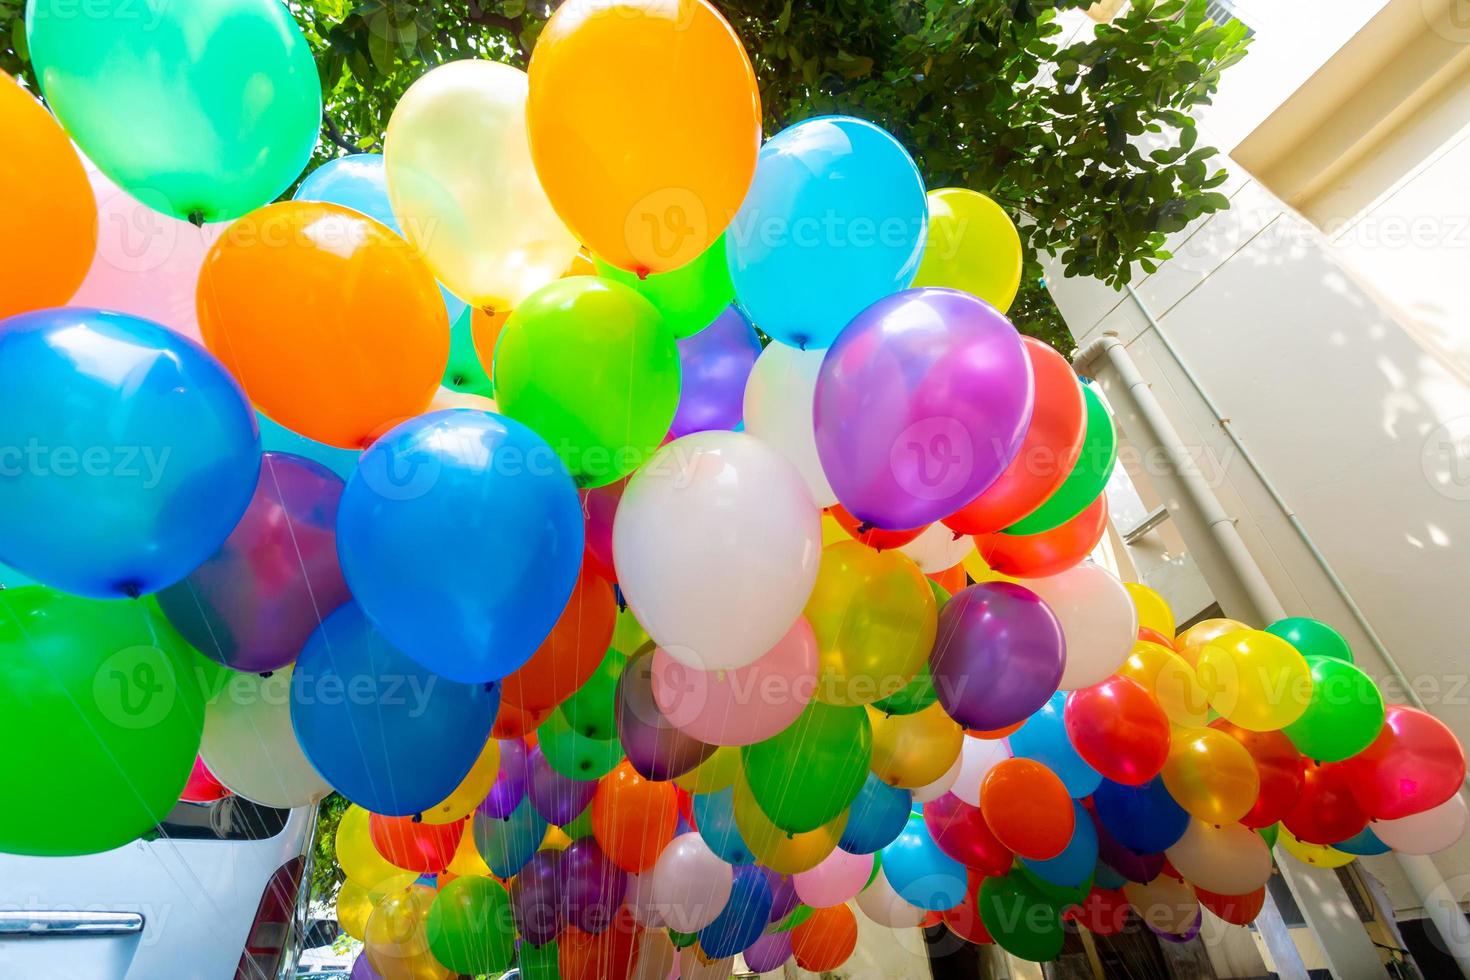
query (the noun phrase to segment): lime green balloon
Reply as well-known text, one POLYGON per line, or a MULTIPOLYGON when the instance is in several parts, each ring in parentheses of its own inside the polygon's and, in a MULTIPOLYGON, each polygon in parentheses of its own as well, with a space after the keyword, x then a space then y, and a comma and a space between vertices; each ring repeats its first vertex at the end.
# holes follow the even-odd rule
POLYGON ((593 830, 591 818, 591 804, 589 803, 579 815, 567 824, 561 826, 561 830, 569 839, 576 840, 593 836, 593 830))
POLYGON ((573 729, 560 711, 553 711, 537 729, 538 743, 548 763, 553 770, 570 779, 585 781, 595 780, 611 771, 623 757, 621 742, 615 737, 606 740, 588 737, 573 729))
POLYGON ((1269 625, 1265 630, 1288 641, 1305 657, 1318 656, 1330 657, 1350 663, 1355 663, 1352 651, 1344 638, 1332 627, 1317 620, 1304 617, 1288 617, 1269 625))
MULTIPOLYGON (((789 914, 769 929, 773 932, 782 932, 791 930, 800 925, 812 916, 814 909, 804 904, 797 904, 789 914)), ((876 878, 876 865, 874 874, 876 878)))
POLYGON ((288 9, 278 0, 217 0, 165 3, 130 0, 91 0, 81 9, 74 0, 30 0, 26 20, 30 55, 46 99, 70 135, 102 172, 144 204, 175 217, 218 221, 236 218, 277 198, 303 172, 317 141, 322 115, 321 85, 311 51, 288 9))
POLYGON ((1341 761, 1359 753, 1376 739, 1384 724, 1385 708, 1382 696, 1373 679, 1351 663, 1330 656, 1307 656, 1306 660, 1311 670, 1312 684, 1311 698, 1305 712, 1282 730, 1298 751, 1308 758, 1322 762, 1341 761))
POLYGON ((1059 526, 1077 516, 1091 504, 1103 490, 1116 464, 1117 452, 1117 438, 1113 423, 1101 398, 1091 385, 1083 385, 1087 414, 1082 450, 1072 470, 1066 479, 1038 509, 1006 529, 1005 533, 1017 535, 1037 534, 1059 526))
POLYGON ((689 264, 669 272, 649 275, 640 280, 636 274, 615 267, 598 258, 594 258, 598 276, 629 286, 645 297, 657 308, 676 337, 683 338, 704 330, 734 301, 734 287, 729 275, 725 246, 725 237, 721 237, 689 264))
POLYGON ((541 946, 534 946, 529 943, 522 943, 519 949, 519 960, 518 964, 522 980, 560 980, 558 943, 554 940, 541 946))
POLYGON ((678 949, 682 949, 692 945, 698 938, 698 933, 684 933, 671 929, 667 930, 671 943, 678 949))
POLYGON ((0 740, 7 764, 0 782, 0 852, 33 855, 82 855, 115 848, 144 835, 164 819, 177 801, 192 768, 201 740, 205 704, 195 666, 200 659, 166 622, 141 601, 95 601, 35 586, 0 591, 0 740))
POLYGON ((576 276, 558 280, 533 293, 508 318, 497 344, 492 374, 499 410, 534 429, 558 453, 580 487, 595 487, 610 484, 643 464, 666 435, 679 400, 681 369, 675 337, 654 306, 628 286, 596 277, 576 276))
POLYGON ((442 386, 455 391, 492 398, 493 385, 490 377, 479 358, 472 339, 472 310, 466 308, 462 315, 451 325, 449 357, 442 380, 442 386))
POLYGON ((1279 834, 1279 824, 1274 823, 1265 827, 1257 829, 1257 832, 1267 844, 1268 848, 1275 848, 1279 834))
POLYGON ((473 975, 506 970, 514 957, 515 932, 508 893, 500 883, 489 877, 467 876, 456 878, 437 893, 427 917, 426 932, 430 950, 439 963, 455 973, 473 975))
POLYGON ((842 813, 856 797, 866 779, 871 759, 872 733, 866 708, 829 705, 813 700, 787 729, 767 740, 742 748, 747 783, 757 804, 777 828, 795 834, 818 829, 842 813))
POLYGON ((600 663, 588 679, 560 705, 554 714, 561 714, 570 728, 578 734, 593 739, 618 741, 618 732, 616 726, 616 693, 619 680, 629 660, 628 656, 610 646, 600 663))
POLYGON ((1021 959, 1036 962, 1047 962, 1056 958, 1061 951, 1065 936, 1060 912, 1026 876, 1014 870, 1002 877, 986 877, 981 884, 977 903, 982 922, 996 943, 1007 952, 1021 959))

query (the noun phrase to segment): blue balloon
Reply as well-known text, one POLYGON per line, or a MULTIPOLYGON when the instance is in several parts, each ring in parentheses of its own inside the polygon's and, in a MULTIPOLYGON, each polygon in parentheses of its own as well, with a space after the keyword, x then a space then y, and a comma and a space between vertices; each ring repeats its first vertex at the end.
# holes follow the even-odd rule
POLYGON ((730 895, 724 908, 712 922, 698 933, 700 947, 708 958, 716 959, 735 955, 759 939, 768 924, 773 901, 773 895, 764 868, 749 865, 735 867, 730 895))
POLYGON ((910 816, 903 832, 881 851, 881 864, 884 875, 897 894, 912 905, 926 910, 940 911, 952 908, 964 900, 968 878, 966 867, 943 852, 933 841, 921 815, 910 816))
POLYGON ((844 851, 854 854, 867 854, 879 851, 897 838, 905 829, 911 812, 912 796, 909 790, 892 787, 870 772, 863 786, 849 808, 849 816, 838 845, 844 851))
POLYGON ((558 456, 537 434, 519 422, 485 411, 452 408, 409 419, 379 438, 363 455, 340 500, 338 542, 343 571, 353 595, 388 640, 423 666, 448 679, 467 683, 499 680, 523 665, 546 638, 567 603, 580 570, 583 546, 582 510, 576 488, 558 456))
POLYGON ((346 481, 351 478, 362 452, 324 444, 300 435, 257 412, 256 416, 260 431, 263 452, 284 452, 309 459, 326 467, 346 481))
POLYGON ((759 328, 778 341, 803 349, 828 347, 848 322, 873 302, 908 287, 916 275, 927 233, 928 205, 923 181, 911 156, 893 136, 868 121, 846 116, 824 116, 805 120, 778 133, 761 148, 752 186, 726 234, 727 261, 739 304, 759 328))
POLYGON ((692 795, 692 810, 698 831, 711 851, 727 863, 734 865, 754 864, 755 858, 738 831, 733 808, 734 787, 727 787, 716 792, 692 795))
POLYGON ((1332 845, 1336 849, 1345 853, 1361 856, 1373 856, 1387 853, 1391 848, 1380 840, 1370 828, 1365 827, 1361 832, 1350 838, 1332 845))
POLYGON ((484 862, 496 876, 506 879, 516 874, 527 864, 538 849, 548 829, 548 825, 527 796, 507 818, 497 818, 478 811, 473 818, 472 830, 475 846, 484 862))
MULTIPOLYGON (((1100 860, 1095 864, 1094 873, 1094 883, 1097 887, 1116 890, 1122 888, 1130 879, 1118 872, 1100 860)), ((1097 836, 1094 827, 1094 838, 1097 836)))
POLYGON ((1190 818, 1188 813, 1173 800, 1159 775, 1139 786, 1123 785, 1104 778, 1093 795, 1095 810, 1104 827, 1119 843, 1139 854, 1157 854, 1176 843, 1186 831, 1190 818))
POLYGON ((97 598, 136 597, 178 582, 219 548, 248 506, 259 474, 261 447, 253 413, 239 385, 206 349, 154 322, 121 314, 78 308, 30 312, 0 322, 0 562, 41 583, 71 593, 97 598))
POLYGON ((1089 814, 1080 804, 1074 801, 1075 823, 1074 833, 1064 850, 1054 858, 1044 860, 1022 859, 1024 865, 1040 878, 1055 885, 1070 887, 1084 884, 1094 872, 1098 860, 1099 844, 1095 827, 1089 814))
POLYGON ((1103 777, 1082 758, 1073 746, 1064 726, 1063 715, 1067 692, 1058 691, 1038 710, 1029 717, 1008 739, 1013 756, 1032 759, 1048 766, 1062 781, 1069 795, 1076 800, 1094 793, 1103 777))
POLYGON ((356 601, 349 601, 328 617, 308 639, 291 677, 291 720, 298 741, 310 764, 342 795, 371 812, 389 816, 415 815, 444 800, 470 771, 485 746, 500 703, 499 687, 487 684, 462 685, 433 674, 392 646, 368 619, 356 601))

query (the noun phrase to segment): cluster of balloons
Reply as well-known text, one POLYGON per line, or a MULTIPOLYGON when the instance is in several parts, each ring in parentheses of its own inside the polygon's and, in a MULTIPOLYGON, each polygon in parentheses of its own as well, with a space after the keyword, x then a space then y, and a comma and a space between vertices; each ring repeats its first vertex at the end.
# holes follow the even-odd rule
POLYGON ((276 0, 170 5, 146 26, 122 13, 66 17, 62 0, 32 0, 29 47, 54 117, 10 79, 0 80, 0 120, 13 143, 0 171, 45 203, 9 209, 6 240, 31 244, 0 270, 0 561, 38 584, 0 593, 0 733, 16 751, 0 793, 0 851, 57 855, 99 852, 147 834, 176 802, 236 796, 275 807, 307 806, 335 790, 353 803, 337 831, 339 920, 368 950, 358 975, 419 978, 495 972, 517 962, 526 977, 720 977, 737 954, 753 969, 835 970, 855 952, 858 916, 892 928, 934 924, 1036 961, 1058 954, 1066 918, 1100 933, 1122 928, 1129 909, 1169 939, 1192 936, 1203 913, 1244 924, 1261 909, 1274 844, 1313 864, 1448 847, 1465 829, 1464 754, 1451 732, 1427 713, 1388 705, 1330 626, 1301 618, 1257 628, 1217 619, 1180 631, 1162 598, 1088 560, 1103 534, 1117 439, 1106 405, 1056 351, 1017 332, 1005 315, 1020 282, 1020 237, 1000 207, 969 189, 927 191, 908 151, 882 128, 846 115, 804 119, 762 143, 760 100, 742 44, 707 0, 568 0, 541 33, 528 72, 474 59, 437 66, 411 87, 391 116, 384 153, 332 160, 271 204, 302 173, 320 125, 319 85, 302 34, 276 0), (63 808, 80 772, 108 808, 63 808))

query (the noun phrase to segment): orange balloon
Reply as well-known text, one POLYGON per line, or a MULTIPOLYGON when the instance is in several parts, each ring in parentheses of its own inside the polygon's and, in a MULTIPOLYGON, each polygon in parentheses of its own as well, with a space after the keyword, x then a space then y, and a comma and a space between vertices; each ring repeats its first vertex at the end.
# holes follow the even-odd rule
POLYGON ((985 740, 997 740, 1005 738, 1019 729, 1025 723, 1026 718, 1010 725, 997 729, 988 730, 966 729, 965 733, 973 737, 985 740))
POLYGON ((1233 896, 1214 893, 1196 886, 1195 894, 1200 905, 1227 923, 1244 926, 1254 921, 1264 907, 1265 888, 1261 887, 1247 894, 1233 896))
POLYGON ((743 200, 752 180, 761 139, 761 106, 754 72, 738 35, 707 0, 569 0, 558 8, 539 36, 529 67, 530 86, 527 119, 532 156, 541 183, 561 219, 591 251, 619 268, 643 274, 671 271, 694 260, 722 234, 743 200))
POLYGON ((1029 758, 1012 758, 997 764, 986 775, 982 783, 980 805, 985 822, 999 842, 1020 856, 1037 860, 1054 858, 1065 849, 1075 829, 1075 814, 1072 802, 1063 783, 1050 768, 1029 758))
POLYGON ((532 710, 523 708, 502 698, 498 713, 491 733, 492 737, 497 739, 526 738, 529 743, 534 744, 535 730, 545 719, 554 708, 548 707, 532 710))
POLYGON ((966 587, 968 579, 962 562, 948 569, 927 575, 930 579, 951 595, 966 587))
POLYGON ((569 924, 558 939, 558 971, 563 980, 625 980, 633 975, 637 963, 640 938, 644 930, 633 918, 630 910, 625 906, 619 909, 609 926, 600 933, 590 934, 569 924))
POLYGON ((291 201, 269 205, 236 220, 210 249, 201 272, 197 301, 202 340, 239 381, 255 406, 276 422, 304 436, 339 447, 364 448, 385 427, 424 412, 436 393, 448 359, 450 337, 437 285, 426 264, 405 240, 370 218, 330 203, 291 201))
POLYGON ((1030 535, 1016 535, 999 532, 974 536, 981 559, 994 571, 1007 575, 1024 578, 1047 577, 1058 574, 1078 564, 1098 546, 1107 525, 1108 509, 1106 494, 1101 494, 1074 518, 1050 530, 1030 535))
POLYGON ((1172 645, 1192 667, 1197 666, 1199 654, 1207 643, 1232 632, 1251 628, 1247 625, 1233 619, 1205 619, 1177 635, 1172 645))
POLYGON ((631 873, 640 873, 652 868, 664 848, 674 837, 678 816, 677 792, 672 783, 644 779, 626 759, 599 781, 591 806, 591 820, 593 835, 607 857, 620 868, 631 873))
POLYGON ((68 137, 51 114, 7 74, 0 73, 0 132, 5 133, 6 149, 0 156, 0 185, 11 190, 0 216, 0 242, 5 242, 5 261, 0 264, 0 319, 40 308, 66 305, 83 281, 93 259, 97 238, 97 206, 86 172, 68 137))
POLYGON ((846 904, 813 910, 811 916, 791 930, 791 946, 797 965, 809 972, 818 973, 834 970, 846 962, 855 950, 857 939, 857 925, 855 916, 846 904))
POLYGON ((927 529, 928 525, 910 529, 882 529, 858 520, 840 504, 833 504, 828 511, 848 536, 873 549, 881 551, 899 548, 915 540, 927 529))
POLYGON ((550 633, 527 663, 501 681, 502 703, 533 711, 549 709, 562 702, 589 679, 606 654, 616 623, 617 607, 613 589, 606 581, 584 565, 568 602, 550 633))
MULTIPOLYGON (((471 308, 471 337, 476 356, 487 374, 493 376, 493 364, 496 346, 501 332, 513 311, 508 309, 502 310, 487 310, 479 308, 471 308)), ((597 276, 596 264, 584 249, 575 256, 570 265, 560 278, 567 278, 575 276, 597 276)))

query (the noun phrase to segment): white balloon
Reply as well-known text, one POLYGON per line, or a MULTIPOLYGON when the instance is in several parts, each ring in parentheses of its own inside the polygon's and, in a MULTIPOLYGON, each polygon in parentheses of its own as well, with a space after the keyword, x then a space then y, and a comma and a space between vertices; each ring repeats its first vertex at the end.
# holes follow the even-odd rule
POLYGON ((1428 810, 1399 819, 1373 821, 1368 827, 1385 844, 1399 852, 1412 855, 1429 855, 1448 848, 1463 836, 1467 825, 1467 805, 1462 795, 1457 793, 1443 803, 1428 810))
POLYGON ((679 836, 664 847, 652 871, 652 905, 667 927, 680 932, 693 933, 710 924, 723 910, 729 899, 733 884, 733 868, 714 854, 699 834, 690 832, 679 836))
POLYGON ((973 806, 979 806, 981 785, 989 771, 1001 762, 1012 757, 1007 739, 988 740, 966 735, 961 751, 959 772, 950 791, 963 802, 973 806))
POLYGON ((837 503, 837 498, 820 464, 814 435, 813 412, 815 386, 825 350, 802 351, 774 341, 760 355, 746 383, 743 407, 745 430, 768 442, 791 461, 801 474, 818 508, 837 503))
POLYGON ((728 980, 732 975, 734 957, 728 957, 713 961, 706 960, 700 951, 698 942, 681 949, 679 959, 680 980, 728 980))
POLYGON ((627 884, 624 896, 624 903, 629 909, 630 913, 639 924, 656 929, 662 929, 665 925, 661 914, 654 903, 653 870, 651 868, 640 874, 631 873, 627 875, 627 884))
POLYGON ((1060 684, 1060 690, 1074 690, 1098 684, 1114 673, 1129 656, 1138 634, 1137 610, 1122 582, 1108 570, 1090 562, 1084 562, 1055 576, 1026 580, 1024 584, 1043 599, 1055 614, 1063 630, 1066 646, 1066 662, 1060 684))
POLYGON ((941 522, 935 522, 915 539, 899 548, 900 552, 914 560, 926 575, 945 571, 962 562, 975 547, 973 536, 959 535, 941 522))
POLYGON ((927 915, 926 911, 910 904, 898 895, 887 880, 883 870, 880 865, 872 883, 856 897, 855 902, 859 909, 873 922, 891 928, 910 928, 919 926, 927 915))
POLYGON ((1265 885, 1273 872, 1269 849, 1260 835, 1238 823, 1216 825, 1192 818, 1183 836, 1164 852, 1175 869, 1194 886, 1223 895, 1245 895, 1265 885))
POLYGON ((678 953, 664 928, 645 929, 638 940, 638 950, 633 970, 627 980, 666 980, 676 963, 678 953))
POLYGON ((819 570, 821 545, 820 511, 812 502, 795 468, 771 446, 748 434, 708 430, 686 436, 660 449, 631 479, 621 499, 614 522, 613 547, 622 593, 637 619, 662 649, 684 664, 702 670, 739 668, 754 662, 773 647, 801 616, 819 570))
POLYGON ((274 671, 269 677, 233 672, 219 694, 207 703, 200 754, 208 768, 222 784, 241 797, 266 806, 289 808, 315 803, 333 790, 308 762, 294 734, 290 717, 291 677, 294 665, 274 671))
POLYGON ((964 754, 962 750, 949 769, 938 779, 924 786, 911 790, 912 801, 921 803, 932 801, 949 792, 957 779, 964 762, 964 754))

